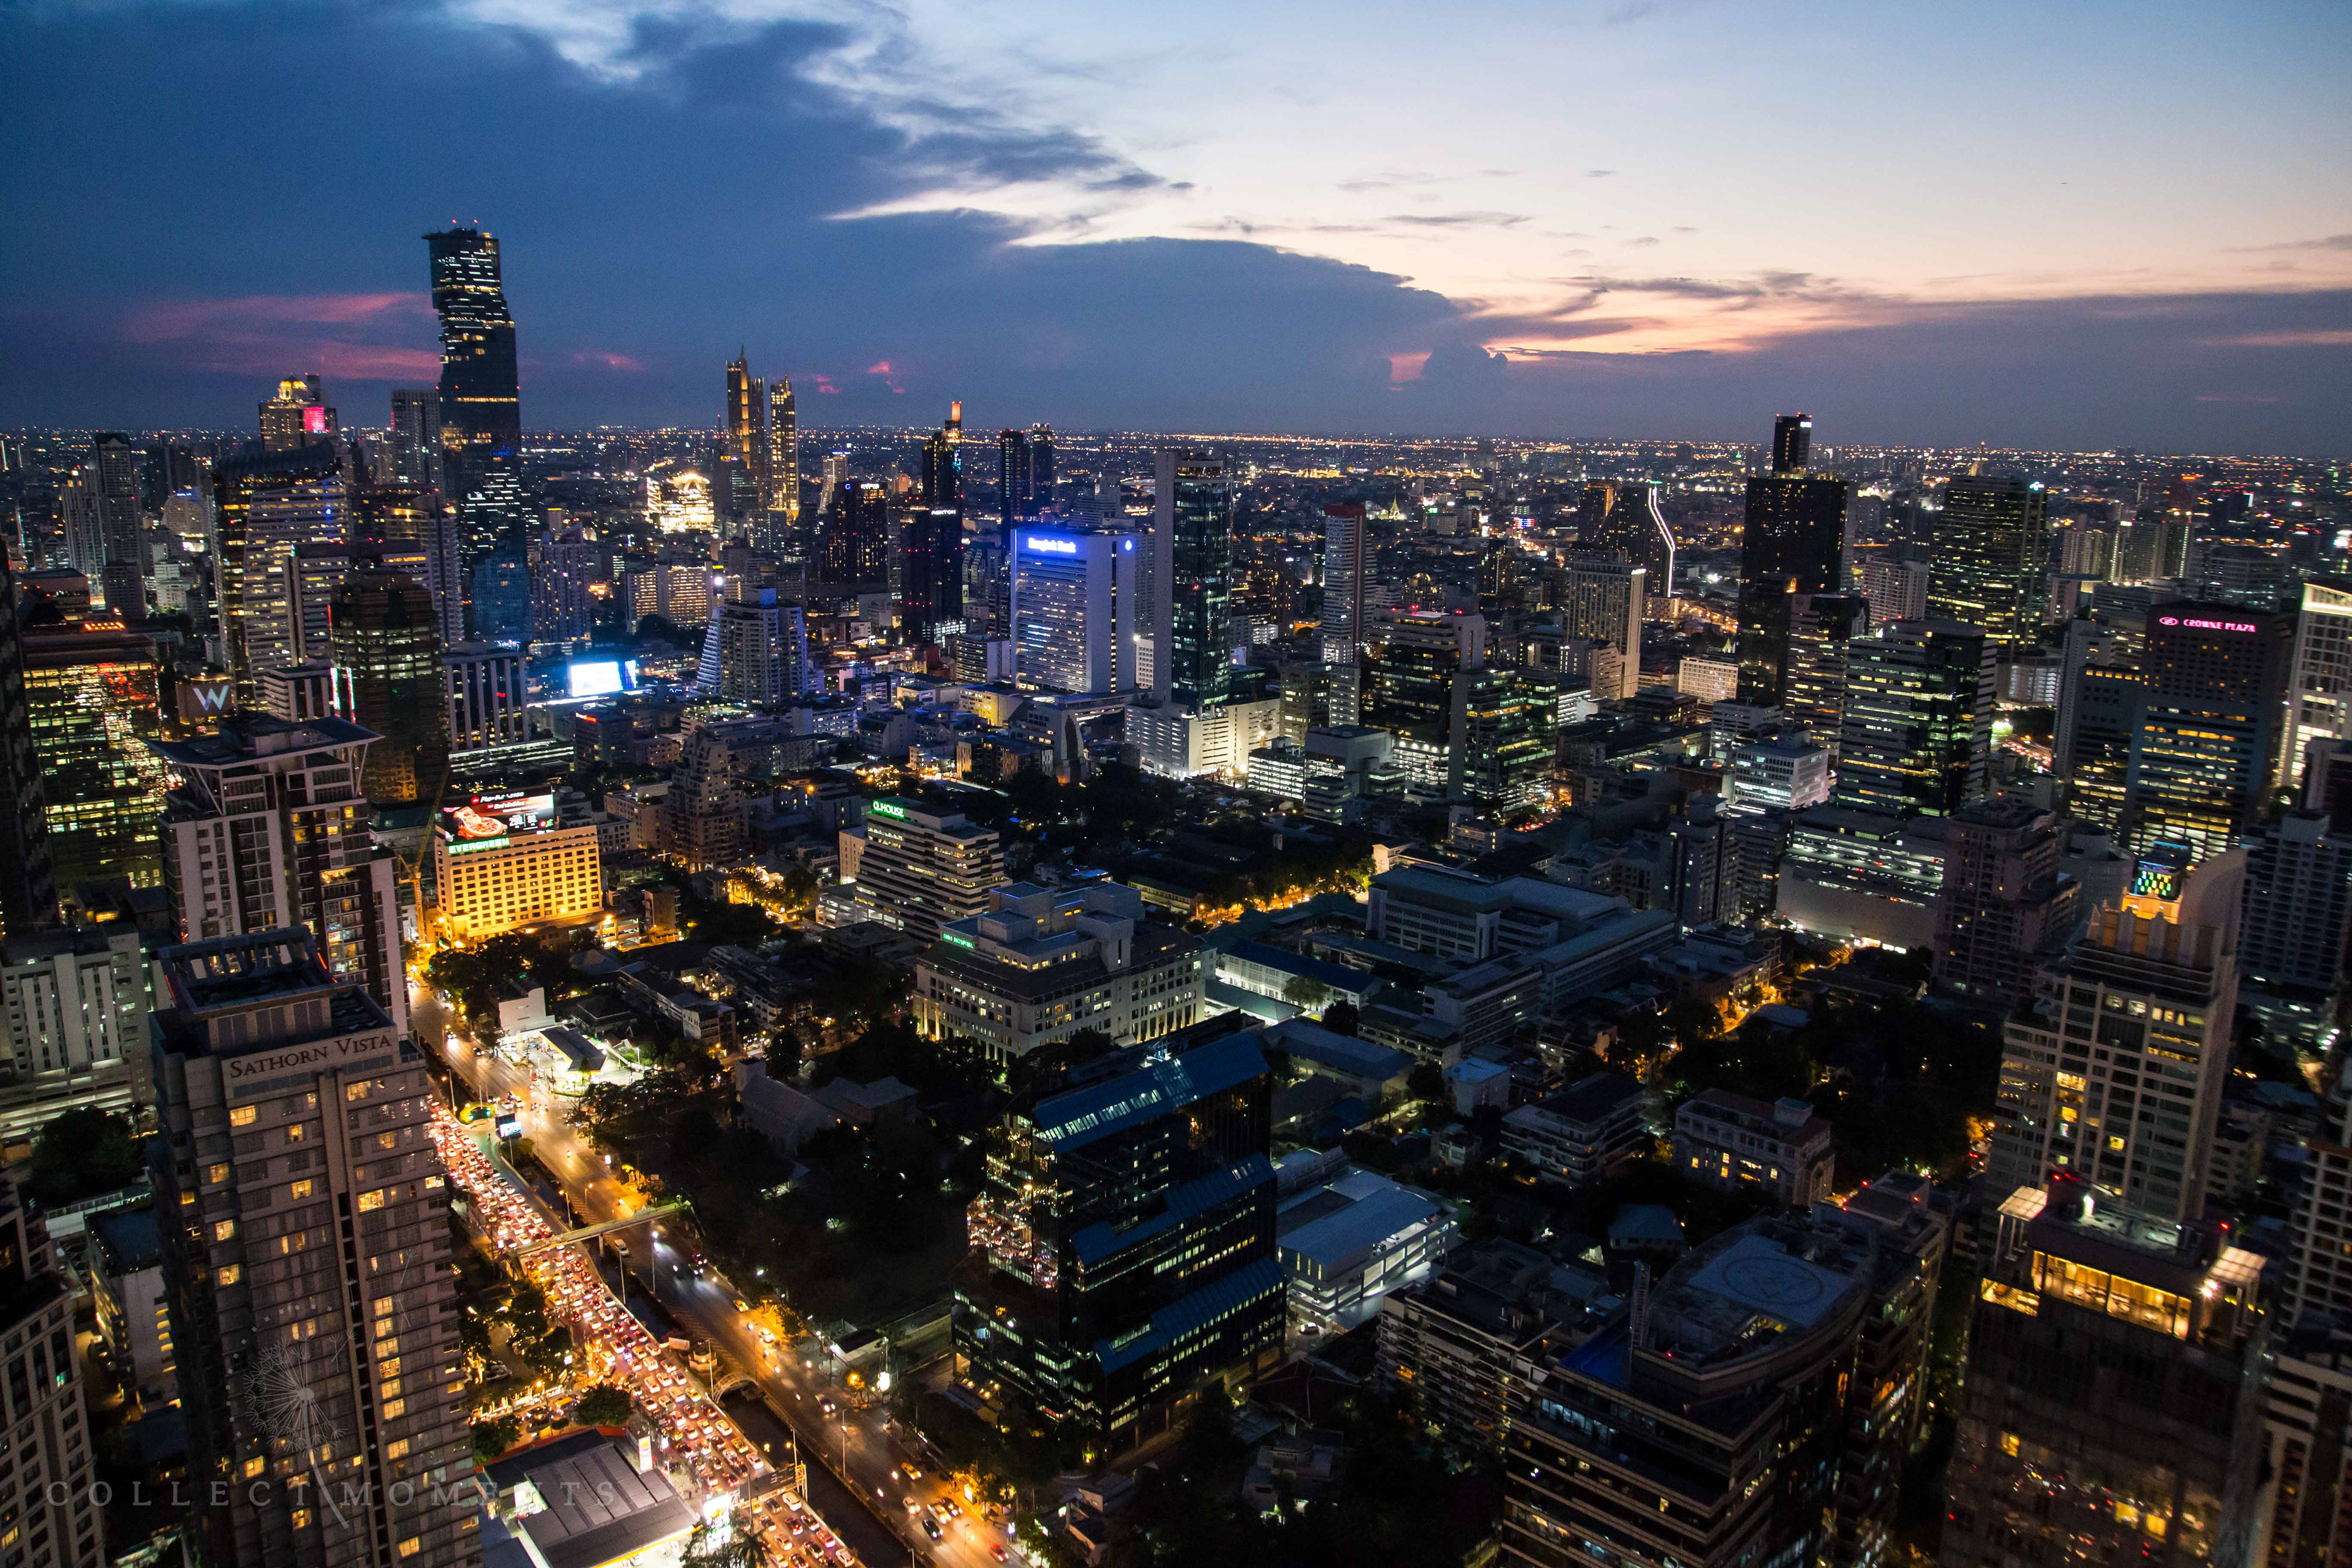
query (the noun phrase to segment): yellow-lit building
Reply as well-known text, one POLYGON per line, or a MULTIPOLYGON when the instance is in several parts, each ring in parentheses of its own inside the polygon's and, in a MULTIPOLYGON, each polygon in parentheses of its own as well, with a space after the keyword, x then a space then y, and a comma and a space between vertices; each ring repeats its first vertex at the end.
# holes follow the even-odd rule
POLYGON ((603 898, 597 830, 593 824, 559 826, 551 795, 476 796, 467 804, 445 809, 432 838, 437 925, 445 939, 476 942, 534 923, 584 921, 602 912, 603 898))

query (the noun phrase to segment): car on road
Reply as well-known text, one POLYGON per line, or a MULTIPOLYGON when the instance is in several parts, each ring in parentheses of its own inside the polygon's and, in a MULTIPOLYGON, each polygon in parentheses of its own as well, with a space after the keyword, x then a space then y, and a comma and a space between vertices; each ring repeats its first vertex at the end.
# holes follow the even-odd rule
POLYGON ((993 1543, 990 1544, 990 1552, 992 1558, 999 1563, 1005 1563, 1008 1559, 1007 1549, 1001 1543, 993 1543))
POLYGON ((919 1522, 929 1537, 935 1542, 942 1540, 944 1532, 939 1521, 928 1512, 919 1516, 919 1522))
POLYGON ((902 1501, 906 1510, 910 1516, 917 1514, 919 1510, 920 1505, 913 1496, 909 1495, 902 1498, 902 1501))

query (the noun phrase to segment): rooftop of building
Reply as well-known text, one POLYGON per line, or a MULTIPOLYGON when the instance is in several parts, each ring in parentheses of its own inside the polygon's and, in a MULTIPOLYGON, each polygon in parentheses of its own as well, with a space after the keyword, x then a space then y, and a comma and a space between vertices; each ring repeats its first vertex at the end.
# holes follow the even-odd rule
POLYGON ((697 1518, 658 1469, 639 1473, 606 1438, 529 1471, 525 1477, 547 1506, 518 1521, 520 1531, 530 1543, 535 1560, 551 1568, 601 1568, 683 1536, 693 1529, 697 1518))
POLYGON ((1369 1171, 1355 1171, 1302 1194, 1281 1205, 1276 1218, 1277 1244, 1287 1258, 1306 1262, 1327 1273, 1345 1270, 1390 1240, 1443 1217, 1445 1210, 1433 1196, 1369 1171))
POLYGON ((1536 1110, 1577 1125, 1592 1126, 1622 1111, 1629 1102, 1637 1100, 1642 1093, 1639 1082, 1623 1073, 1597 1072, 1522 1110, 1536 1110))
POLYGON ((1645 1352, 1686 1370, 1711 1371, 1754 1355, 1769 1352, 1842 1318, 1872 1286, 1878 1247, 1869 1234, 1838 1221, 1806 1215, 1750 1221, 1701 1246, 1675 1265, 1653 1292, 1645 1352))
POLYGON ((262 1038, 236 1030, 236 1047, 289 1045, 392 1026, 384 1010, 360 986, 334 979, 318 956, 309 931, 294 928, 223 938, 166 949, 160 954, 173 1005, 159 1010, 154 1019, 161 1037, 181 1055, 212 1054, 213 1036, 205 1022, 211 1016, 314 998, 323 1006, 319 1010, 292 1009, 292 1026, 262 1038))
POLYGON ((1689 1098, 1677 1111, 1677 1121, 1687 1112, 1700 1118, 1738 1121, 1780 1138, 1800 1142, 1830 1134, 1830 1124, 1809 1102, 1788 1097, 1773 1102, 1717 1088, 1708 1088, 1689 1098))
POLYGON ((152 1200, 135 1206, 90 1216, 86 1226, 102 1252, 108 1272, 121 1276, 161 1264, 163 1254, 160 1228, 152 1200))
POLYGON ((375 731, 340 718, 325 717, 295 723, 267 713, 244 712, 223 717, 216 733, 179 741, 154 741, 148 742, 158 754, 179 765, 201 768, 231 767, 267 756, 297 754, 304 751, 371 742, 383 738, 375 731))
POLYGON ((1343 1034, 1303 1018, 1294 1018, 1264 1031, 1266 1039, 1295 1058, 1299 1058, 1360 1077, 1384 1081, 1408 1072, 1411 1059, 1404 1053, 1357 1037, 1343 1034))
POLYGON ((1129 1069, 1039 1100, 1029 1115, 1040 1134, 1057 1152, 1080 1148, 1265 1075, 1268 1066, 1255 1033, 1223 1035, 1180 1051, 1166 1047, 1136 1048, 1122 1057, 1136 1064, 1129 1069))

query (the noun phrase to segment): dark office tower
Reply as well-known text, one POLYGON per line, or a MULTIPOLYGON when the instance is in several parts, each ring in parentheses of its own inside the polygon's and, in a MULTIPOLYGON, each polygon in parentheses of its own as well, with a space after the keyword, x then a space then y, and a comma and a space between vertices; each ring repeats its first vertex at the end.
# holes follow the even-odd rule
POLYGON ((1977 1006, 2007 1014, 2032 997, 2036 963, 2062 946, 2073 935, 2081 885, 2058 872, 2061 840, 2057 816, 2021 798, 2005 796, 1968 805, 1952 815, 1939 894, 1932 973, 1937 984, 1977 1006))
POLYGON ((766 492, 762 502, 770 516, 764 543, 771 551, 785 547, 789 528, 797 521, 800 510, 799 447, 795 395, 788 377, 778 375, 768 385, 766 492))
POLYGON ((1035 506, 1041 510, 1053 505, 1056 476, 1055 458, 1055 435, 1051 426, 1038 423, 1031 427, 1028 436, 1032 464, 1031 491, 1035 506))
POLYGON ((961 515, 962 500, 962 455, 961 402, 952 403, 950 419, 924 443, 921 454, 919 502, 925 510, 953 509, 961 515))
POLYGON ((2290 811, 2278 822, 2266 825, 2247 838, 2247 875, 2239 934, 2240 1006, 2263 1019, 2269 1039, 2315 1047, 2336 1015, 2352 951, 2352 836, 2334 831, 2331 818, 2325 812, 2290 811))
POLYGON ((953 1328, 959 1378, 999 1402, 1015 1396, 1107 1459, 1166 1429, 1172 1409, 1212 1378, 1237 1382, 1268 1370, 1281 1359, 1284 1280, 1275 1245, 1275 1178, 1268 1157, 1270 1074, 1255 1033, 1235 1033, 1198 1044, 1181 1033, 1081 1068, 1081 1080, 1009 1113, 992 1137, 987 1180, 969 1208, 970 1251, 955 1271, 953 1328))
POLYGON ((918 647, 940 640, 945 624, 962 620, 962 578, 965 544, 960 514, 950 508, 907 512, 900 528, 899 594, 902 623, 910 644, 918 647))
POLYGON ((389 438, 391 482, 397 487, 420 490, 444 490, 439 394, 434 389, 396 389, 392 392, 389 438))
POLYGON ((887 557, 892 521, 888 490, 874 480, 844 480, 836 487, 831 507, 822 522, 817 562, 819 580, 829 588, 879 587, 887 582, 889 569, 887 557))
POLYGON ((110 616, 127 622, 146 618, 143 512, 139 500, 138 451, 126 435, 117 432, 100 432, 93 439, 90 472, 98 510, 102 555, 101 591, 110 616))
POLYGON ((2046 576, 2050 552, 2043 487, 2015 477, 1958 476, 1950 480, 1934 526, 1928 597, 1930 616, 1981 626, 1999 647, 2014 648, 2032 645, 2044 622, 2047 600, 2046 576))
POLYGON ((2065 1561, 2175 1568, 2245 1562, 2267 1489, 2256 1482, 2264 1449, 2261 1414, 2266 1259, 2230 1246, 2223 1226, 2174 1221, 2128 1205, 2118 1194, 2062 1174, 2042 1188, 2019 1186, 1999 1205, 1998 1229, 1971 1316, 1961 1413, 1946 1484, 1939 1560, 1944 1568, 2065 1561))
POLYGON ((1845 588, 1843 548, 1848 487, 1843 479, 1811 475, 1805 466, 1810 455, 1810 420, 1802 415, 1782 416, 1776 426, 1773 472, 1748 479, 1738 626, 1739 659, 1738 700, 1759 706, 1780 706, 1786 695, 1789 676, 1790 595, 1841 593, 1845 588))
POLYGON ((2187 843, 2200 860, 2235 844, 2263 815, 2282 741, 2284 685, 2291 653, 2289 616, 2224 605, 2176 601, 2157 605, 2148 615, 2140 716, 2132 746, 2121 826, 2126 846, 2136 854, 2160 841, 2187 843))
POLYGON ((1809 416, 1801 413, 1779 416, 1775 419, 1770 469, 1773 474, 1803 474, 1809 470, 1812 423, 1809 416))
POLYGON ((519 552, 501 548, 477 559, 468 576, 469 633, 473 640, 526 640, 531 633, 532 584, 529 563, 519 552))
POLYGON ((1981 630, 1956 623, 1928 620, 1895 623, 1847 645, 1845 703, 1832 804, 1899 815, 1949 815, 1987 794, 1994 696, 1993 651, 1981 630))
POLYGON ((448 761, 447 704, 439 659, 441 647, 435 607, 425 586, 403 573, 362 570, 348 577, 333 595, 330 644, 337 712, 382 736, 367 752, 362 789, 371 805, 436 804, 446 779, 448 761))
POLYGON ((1195 710, 1222 703, 1228 694, 1232 661, 1228 635, 1228 604, 1231 592, 1234 494, 1224 463, 1208 455, 1161 447, 1157 455, 1153 531, 1152 691, 1160 703, 1195 710))
POLYGON ((47 839, 42 763, 33 742, 19 615, 21 595, 8 569, 5 552, 0 552, 0 939, 18 937, 56 925, 58 913, 51 850, 47 839))
POLYGON ((1796 595, 1790 602, 1790 637, 1788 678, 1780 707, 1790 721, 1802 727, 1812 742, 1827 751, 1833 767, 1838 756, 1845 702, 1845 658, 1849 643, 1866 635, 1872 619, 1869 599, 1859 594, 1796 595))
POLYGON ((1646 568, 1650 591, 1663 597, 1672 595, 1675 544, 1659 510, 1654 484, 1648 481, 1588 481, 1580 499, 1579 534, 1587 547, 1646 568))
MULTIPOLYGON (((739 348, 739 356, 726 365, 727 402, 723 456, 732 460, 732 469, 722 468, 722 477, 735 479, 751 493, 734 500, 733 508, 721 510, 740 521, 751 512, 765 510, 771 487, 769 478, 770 452, 766 390, 761 380, 750 374, 746 359, 739 348)), ((714 500, 718 500, 718 485, 714 483, 714 500)))
POLYGON ((438 389, 446 493, 458 510, 471 554, 505 545, 521 552, 525 524, 520 482, 520 437, 516 328, 502 289, 499 241, 476 228, 455 228, 427 235, 434 305, 440 321, 442 372, 438 389))
POLYGON ((1027 436, 1018 429, 1003 429, 999 436, 1000 521, 1008 536, 1018 522, 1034 520, 1038 514, 1034 482, 1034 457, 1027 436))
POLYGON ((113 1560, 102 1542, 100 1499, 97 1500, 75 1339, 75 1290, 58 1263, 44 1221, 25 1207, 13 1184, 0 1179, 0 1336, 5 1336, 8 1396, 5 1415, 12 1433, 8 1468, 0 1472, 0 1511, 14 1563, 63 1568, 99 1568, 113 1560))
POLYGON ((160 960, 153 1027, 159 1129, 154 1195, 194 1491, 214 1502, 190 1510, 204 1562, 313 1568, 456 1568, 482 1562, 459 1349, 446 1173, 427 1131, 435 1090, 401 1027, 367 993, 330 974, 305 931, 280 929, 166 949, 160 960))
POLYGON ((331 441, 338 429, 335 409, 325 405, 320 377, 314 374, 282 378, 275 395, 257 405, 260 439, 264 450, 274 453, 291 451, 308 445, 331 441))

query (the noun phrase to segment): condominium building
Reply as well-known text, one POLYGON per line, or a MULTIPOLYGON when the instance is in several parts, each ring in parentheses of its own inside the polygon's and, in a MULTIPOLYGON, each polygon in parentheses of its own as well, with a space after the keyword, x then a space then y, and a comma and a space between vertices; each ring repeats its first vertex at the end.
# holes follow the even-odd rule
POLYGON ((2338 832, 2329 814, 2292 810, 2246 839, 2247 871, 2239 952, 2240 1005, 2260 1016, 2272 1037, 2318 1047, 2334 1024, 2352 953, 2352 834, 2338 832))
POLYGON ((1596 1184, 1613 1174, 1636 1155, 1643 1141, 1641 1088, 1637 1081, 1621 1073, 1594 1073, 1547 1099, 1514 1110, 1503 1118, 1502 1141, 1505 1155, 1536 1179, 1580 1187, 1596 1184))
POLYGON ((0 1010, 6 1026, 6 1086, 0 1089, 0 1142, 13 1142, 30 1136, 39 1124, 65 1110, 87 1106, 115 1112, 152 1104, 152 1088, 148 1068, 149 974, 140 933, 123 921, 105 926, 59 930, 11 938, 0 946, 0 1010))
POLYGON ((1706 1089, 1687 1100, 1675 1112, 1673 1140, 1673 1164, 1685 1180, 1719 1191, 1761 1189, 1782 1207, 1802 1207, 1826 1199, 1832 1191, 1834 1154, 1830 1123, 1803 1100, 1787 1099, 1769 1102, 1719 1089, 1706 1089))
POLYGON ((24 697, 32 742, 42 770, 47 840, 58 892, 69 898, 82 883, 121 877, 142 888, 158 884, 162 868, 157 823, 163 809, 166 771, 148 745, 162 731, 156 643, 112 624, 64 629, 33 629, 23 635, 24 697))
POLYGON ((856 871, 855 904, 858 918, 876 921, 926 941, 937 941, 943 927, 989 911, 992 890, 1007 885, 998 831, 974 824, 959 812, 946 811, 904 797, 880 797, 869 803, 865 819, 866 839, 856 871))
POLYGON ((2277 785, 2284 790, 2297 787, 2307 751, 2315 741, 2352 738, 2352 577, 2314 576, 2304 579, 2295 625, 2283 744, 2280 749, 2277 785))
POLYGON ((0 1547, 26 1568, 102 1568, 113 1560, 105 1548, 100 1495, 89 1437, 76 1338, 76 1291, 58 1262, 44 1220, 26 1210, 12 1183, 0 1179, 0 1370, 6 1377, 7 1464, 0 1468, 0 1547))
POLYGON ((528 708, 523 654, 520 645, 470 642, 445 648, 441 656, 449 714, 449 742, 454 756, 522 742, 529 737, 528 708))
POLYGON ((561 824, 553 795, 510 794, 473 796, 465 804, 442 809, 431 839, 436 923, 443 936, 460 942, 477 942, 528 925, 577 923, 594 919, 604 908, 598 828, 593 821, 567 826, 561 824))
POLYGON ((2007 796, 1969 805, 1952 815, 1946 840, 1945 869, 1937 900, 1933 974, 1937 984, 1976 1005, 2006 1013, 2032 994, 2033 967, 2070 940, 2077 919, 2080 886, 2057 869, 2063 839, 2057 816, 2021 798, 2007 796))
MULTIPOLYGON (((1056 889, 1023 882, 985 889, 988 912, 945 923, 931 949, 915 963, 915 1026, 926 1037, 975 1040, 996 1060, 1015 1059, 1085 1029, 1099 1032, 1121 1046, 1155 1039, 1198 1023, 1207 979, 1200 940, 1177 927, 1149 921, 1141 894, 1117 883, 1099 882, 1056 889)), ((873 865, 870 838, 860 880, 873 865)))
POLYGON ((436 1092, 398 1024, 363 990, 332 977, 306 931, 286 929, 226 937, 168 951, 155 1031, 162 1157, 154 1169, 174 1350, 189 1439, 188 1479, 215 1500, 193 1513, 206 1562, 345 1568, 457 1568, 481 1561, 444 1169, 426 1130, 436 1092))
POLYGON ((1588 1315, 1587 1300, 1601 1293, 1601 1280, 1573 1274, 1533 1248, 1496 1237, 1456 1250, 1432 1279, 1393 1291, 1381 1300, 1375 1363, 1382 1381, 1403 1403, 1421 1429, 1461 1457, 1501 1455, 1523 1366, 1533 1363, 1555 1337, 1563 1338, 1588 1315), (1562 1286, 1591 1286, 1582 1300, 1562 1286))
POLYGON ((367 751, 378 738, 373 731, 335 717, 297 725, 265 714, 226 717, 215 735, 153 744, 180 782, 166 798, 163 821, 164 881, 182 935, 192 942, 298 925, 310 931, 331 975, 365 988, 402 1030, 406 1029, 408 1004, 394 857, 373 844, 362 787, 367 751))

